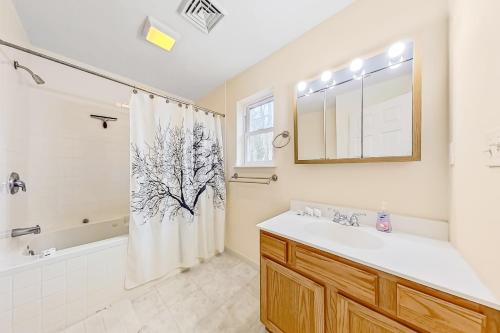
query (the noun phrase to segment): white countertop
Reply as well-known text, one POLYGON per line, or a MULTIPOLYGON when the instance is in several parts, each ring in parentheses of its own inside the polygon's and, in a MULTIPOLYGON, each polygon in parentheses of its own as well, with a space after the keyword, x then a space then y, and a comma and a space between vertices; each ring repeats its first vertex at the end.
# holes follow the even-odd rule
POLYGON ((332 222, 325 218, 318 218, 306 216, 298 216, 294 211, 288 211, 257 225, 260 229, 318 249, 353 261, 424 285, 457 296, 500 310, 500 301, 494 295, 480 280, 472 268, 449 242, 397 232, 389 233, 378 232, 374 227, 363 225, 359 227, 342 226, 332 222))

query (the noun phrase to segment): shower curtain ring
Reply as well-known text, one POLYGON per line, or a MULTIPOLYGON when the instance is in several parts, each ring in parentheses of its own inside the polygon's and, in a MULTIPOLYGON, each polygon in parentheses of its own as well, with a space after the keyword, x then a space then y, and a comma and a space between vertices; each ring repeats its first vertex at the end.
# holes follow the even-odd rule
POLYGON ((133 91, 134 94, 137 94, 138 90, 137 92, 137 89, 134 88, 133 91))
POLYGON ((152 94, 149 95, 150 99, 154 99, 154 95, 152 94))

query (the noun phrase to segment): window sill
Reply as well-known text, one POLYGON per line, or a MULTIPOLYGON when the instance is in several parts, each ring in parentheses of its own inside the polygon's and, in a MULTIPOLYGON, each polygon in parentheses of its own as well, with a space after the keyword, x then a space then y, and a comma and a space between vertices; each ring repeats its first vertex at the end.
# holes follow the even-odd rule
POLYGON ((251 164, 249 165, 236 165, 232 168, 237 169, 241 169, 258 168, 276 168, 276 165, 274 164, 257 164, 251 165, 251 164))

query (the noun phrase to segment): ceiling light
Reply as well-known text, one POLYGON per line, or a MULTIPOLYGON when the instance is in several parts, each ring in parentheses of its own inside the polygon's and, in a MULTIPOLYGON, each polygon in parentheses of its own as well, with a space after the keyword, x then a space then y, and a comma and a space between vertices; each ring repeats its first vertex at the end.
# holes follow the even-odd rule
POLYGON ((330 71, 326 71, 324 72, 323 72, 321 76, 321 80, 324 82, 328 82, 332 77, 332 72, 330 71))
POLYGON ((143 32, 145 39, 151 43, 165 50, 171 51, 175 44, 178 38, 178 34, 174 31, 168 27, 162 24, 153 18, 151 17, 147 17, 143 32))
POLYGON ((405 43, 401 42, 398 42, 394 44, 389 48, 388 53, 389 58, 393 59, 394 58, 400 57, 403 53, 406 47, 405 43))
POLYGON ((307 86, 306 82, 302 81, 303 82, 299 82, 297 86, 297 88, 299 92, 303 92, 306 88, 307 86))
POLYGON ((357 72, 361 70, 363 66, 363 60, 359 58, 355 59, 351 62, 350 69, 353 72, 357 72))

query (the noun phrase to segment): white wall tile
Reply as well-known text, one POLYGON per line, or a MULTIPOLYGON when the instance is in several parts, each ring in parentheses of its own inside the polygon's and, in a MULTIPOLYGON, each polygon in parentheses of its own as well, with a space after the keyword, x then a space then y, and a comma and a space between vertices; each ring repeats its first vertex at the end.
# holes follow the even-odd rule
POLYGON ((14 290, 24 288, 24 287, 36 284, 40 284, 41 282, 41 270, 40 268, 37 268, 33 269, 29 269, 14 275, 13 282, 14 290))
POLYGON ((12 278, 11 276, 8 276, 0 278, 0 312, 4 312, 11 309, 12 307, 12 278))
POLYGON ((40 333, 41 331, 41 318, 39 315, 38 317, 34 317, 24 321, 20 322, 14 322, 13 325, 13 333, 40 333))
POLYGON ((65 328, 66 324, 66 310, 65 306, 60 306, 49 311, 50 312, 43 313, 42 320, 42 332, 57 332, 65 328))
POLYGON ((37 283, 26 286, 23 288, 15 288, 13 292, 13 303, 14 307, 18 307, 24 304, 32 302, 38 300, 40 300, 41 296, 41 290, 40 279, 37 283))
POLYGON ((66 305, 66 321, 68 326, 74 324, 79 321, 83 320, 87 315, 86 307, 86 303, 85 299, 81 299, 74 302, 71 302, 66 305))
POLYGON ((87 276, 86 271, 82 270, 74 271, 68 272, 66 277, 67 283, 66 293, 67 297, 67 302, 71 302, 75 301, 80 298, 84 298, 87 292, 87 276))
POLYGON ((66 288, 66 276, 63 275, 49 280, 44 280, 42 283, 42 296, 45 297, 55 293, 62 292, 64 292, 66 288))
POLYGON ((73 271, 78 270, 86 269, 86 256, 80 256, 78 257, 72 258, 67 260, 66 262, 67 266, 67 271, 68 273, 73 271))
POLYGON ((30 302, 18 307, 15 307, 13 313, 13 326, 20 326, 23 322, 30 321, 35 318, 41 318, 41 302, 39 299, 38 301, 30 302))
POLYGON ((6 311, 4 312, 0 312, 0 332, 5 333, 11 333, 12 331, 12 311, 6 311))
POLYGON ((88 268, 87 277, 87 288, 88 292, 93 292, 97 290, 105 288, 109 286, 109 276, 107 271, 106 266, 97 266, 99 267, 88 268))
POLYGON ((44 317, 46 313, 50 313, 52 310, 57 308, 66 304, 66 296, 64 291, 62 292, 56 293, 49 296, 43 298, 42 301, 42 314, 44 317))
POLYGON ((61 261, 53 264, 48 265, 44 265, 42 271, 42 276, 43 280, 47 280, 55 278, 64 275, 66 270, 66 261, 62 260, 61 261))
POLYGON ((125 271, 126 245, 98 251, 92 254, 61 261, 35 268, 25 270, 12 276, 5 276, 0 278, 0 327, 0 333, 22 332, 39 333, 59 332, 66 327, 84 319, 100 310, 105 308, 124 291, 123 286, 125 271))

